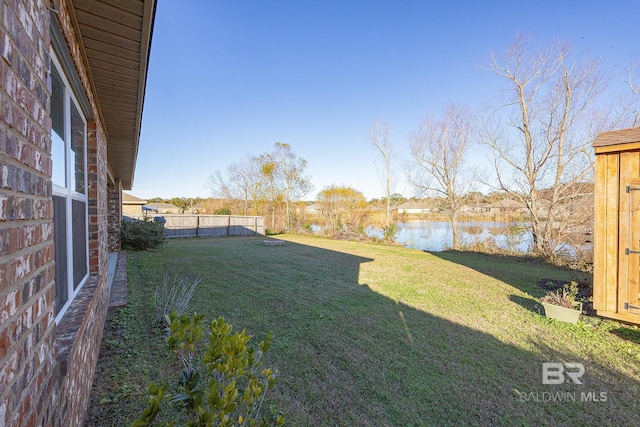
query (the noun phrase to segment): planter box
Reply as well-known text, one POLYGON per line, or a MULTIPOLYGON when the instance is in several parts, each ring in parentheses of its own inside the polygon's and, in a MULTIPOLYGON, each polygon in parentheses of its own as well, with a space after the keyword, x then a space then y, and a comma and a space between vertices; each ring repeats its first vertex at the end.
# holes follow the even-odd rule
POLYGON ((545 309, 545 313, 547 317, 566 322, 576 324, 580 315, 582 311, 582 302, 576 304, 579 309, 573 309, 551 304, 546 303, 542 303, 545 309))

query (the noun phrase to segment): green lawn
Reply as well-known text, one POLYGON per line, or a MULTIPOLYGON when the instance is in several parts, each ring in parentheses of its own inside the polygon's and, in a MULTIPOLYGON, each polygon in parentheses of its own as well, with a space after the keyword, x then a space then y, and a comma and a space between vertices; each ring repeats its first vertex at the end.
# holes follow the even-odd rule
POLYGON ((129 307, 109 314, 86 425, 127 425, 144 408, 145 390, 150 380, 160 380, 177 367, 165 350, 162 330, 153 319, 152 294, 165 273, 202 279, 190 306, 209 320, 222 316, 237 328, 245 328, 259 340, 271 329, 275 337, 266 362, 279 371, 279 381, 269 401, 285 413, 288 426, 558 425, 640 425, 640 329, 591 317, 575 326, 543 318, 537 299, 545 293, 535 285, 540 278, 572 279, 575 273, 531 259, 456 252, 431 253, 387 246, 287 235, 285 246, 262 246, 262 238, 174 239, 159 251, 129 253, 129 307), (542 384, 543 362, 582 363, 585 368, 581 386, 568 379, 561 385, 542 384))

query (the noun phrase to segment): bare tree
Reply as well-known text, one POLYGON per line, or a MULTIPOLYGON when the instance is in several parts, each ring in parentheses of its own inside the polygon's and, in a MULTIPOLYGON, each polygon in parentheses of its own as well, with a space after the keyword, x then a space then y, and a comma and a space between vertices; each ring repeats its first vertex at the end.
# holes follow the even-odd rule
POLYGON ((495 110, 492 119, 485 119, 481 140, 493 152, 493 166, 499 189, 503 190, 511 197, 522 202, 530 216, 534 252, 549 258, 555 255, 564 235, 571 227, 569 220, 578 203, 584 203, 588 195, 583 193, 590 187, 583 185, 593 180, 593 160, 591 144, 597 133, 606 127, 596 104, 608 83, 601 72, 599 61, 575 55, 568 43, 556 43, 546 47, 534 48, 530 38, 519 35, 502 55, 491 53, 488 69, 506 81, 506 97, 495 110))
POLYGON ((410 136, 412 160, 412 167, 408 170, 409 181, 419 190, 423 192, 432 190, 444 197, 445 209, 452 225, 453 237, 453 249, 459 249, 459 237, 457 221, 458 215, 464 202, 464 197, 473 187, 475 180, 474 172, 465 163, 465 159, 474 141, 473 116, 468 108, 460 105, 450 105, 445 108, 443 116, 440 120, 430 117, 423 119, 416 131, 410 136))
POLYGON ((390 132, 388 124, 384 123, 381 118, 376 118, 373 124, 369 130, 368 138, 370 143, 380 156, 382 161, 382 165, 378 171, 383 184, 383 188, 385 204, 385 234, 392 234, 390 226, 392 214, 393 210, 397 207, 400 199, 397 195, 396 191, 398 183, 398 174, 396 162, 396 155, 393 144, 390 138, 390 132))
POLYGON ((247 215, 252 211, 256 216, 261 214, 261 207, 265 197, 264 180, 259 165, 259 159, 255 156, 247 156, 243 159, 228 166, 226 172, 226 177, 218 170, 209 177, 208 186, 216 196, 223 198, 231 203, 241 202, 240 210, 243 215, 247 215))
POLYGON ((630 101, 630 103, 635 111, 635 114, 633 114, 633 120, 631 126, 634 127, 640 126, 640 64, 636 63, 632 63, 630 67, 626 77, 625 82, 631 90, 632 95, 630 101))

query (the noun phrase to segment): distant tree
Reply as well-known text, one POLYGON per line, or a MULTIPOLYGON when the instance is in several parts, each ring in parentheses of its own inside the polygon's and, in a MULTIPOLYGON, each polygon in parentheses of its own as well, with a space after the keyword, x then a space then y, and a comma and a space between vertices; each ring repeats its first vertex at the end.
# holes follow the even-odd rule
POLYGON ((264 203, 265 195, 263 176, 260 167, 259 157, 255 156, 246 156, 239 161, 228 166, 226 172, 226 176, 219 170, 209 177, 208 186, 216 196, 223 198, 229 203, 240 204, 237 210, 244 215, 248 215, 252 213, 257 216, 262 214, 261 208, 264 203))
POLYGON ((175 197, 167 200, 167 202, 171 204, 180 208, 181 212, 183 213, 188 210, 200 203, 203 199, 198 197, 194 198, 175 197))
POLYGON ((215 215, 231 215, 231 210, 228 208, 224 207, 216 210, 214 212, 215 215))
POLYGON ((465 159, 474 141, 473 115, 467 107, 452 104, 446 107, 442 118, 427 117, 420 124, 417 130, 410 136, 412 160, 408 173, 409 181, 421 192, 432 191, 442 196, 443 207, 452 225, 453 237, 453 249, 459 249, 458 216, 461 208, 465 201, 464 197, 471 189, 475 182, 475 172, 465 164, 465 159))
POLYGON ((466 204, 473 203, 473 204, 486 203, 487 201, 487 196, 484 194, 480 192, 476 191, 471 191, 464 195, 464 199, 466 204))
POLYGON ((320 210, 320 216, 323 220, 327 228, 327 233, 333 236, 341 229, 345 226, 353 226, 360 223, 361 214, 359 215, 366 206, 366 200, 361 192, 353 188, 349 187, 330 186, 319 193, 316 202, 320 210))
POLYGON ((281 185, 278 167, 277 163, 274 157, 273 153, 265 153, 256 157, 261 177, 263 192, 266 196, 268 207, 271 217, 271 229, 275 231, 276 225, 276 212, 278 203, 282 200, 281 198, 282 194, 280 190, 280 185, 281 185))
POLYGON ((534 47, 530 38, 519 35, 503 54, 492 53, 488 68, 506 82, 505 99, 501 101, 490 118, 485 118, 482 141, 493 153, 493 167, 497 181, 497 188, 524 205, 530 216, 533 241, 533 251, 547 258, 554 256, 565 232, 572 212, 576 210, 574 203, 583 203, 584 198, 573 191, 583 187, 574 184, 593 180, 593 158, 591 144, 598 131, 608 128, 610 122, 597 107, 607 83, 597 60, 576 55, 568 43, 557 43, 544 47, 534 47))
POLYGON ((217 196, 225 199, 230 203, 240 201, 242 205, 240 210, 245 216, 252 210, 254 215, 262 215, 266 213, 270 216, 271 227, 274 231, 279 226, 290 228, 292 220, 292 205, 301 200, 314 188, 306 171, 307 161, 297 156, 292 150, 290 145, 277 142, 273 151, 253 156, 247 156, 240 161, 229 166, 224 174, 218 170, 209 177, 208 185, 217 196), (284 207, 284 218, 282 218, 282 207, 284 207))
POLYGON ((380 118, 376 118, 373 124, 369 129, 368 139, 372 146, 380 156, 381 164, 378 171, 383 185, 383 190, 385 205, 385 228, 389 229, 391 221, 392 212, 397 206, 402 196, 394 192, 397 190, 398 181, 397 160, 390 134, 389 126, 380 118), (393 197, 395 194, 400 197, 393 197))
POLYGON ((277 142, 275 145, 272 156, 276 164, 280 182, 280 189, 286 210, 286 223, 287 229, 291 229, 292 219, 291 204, 300 201, 314 189, 309 176, 306 173, 307 161, 297 156, 292 150, 289 144, 277 142))

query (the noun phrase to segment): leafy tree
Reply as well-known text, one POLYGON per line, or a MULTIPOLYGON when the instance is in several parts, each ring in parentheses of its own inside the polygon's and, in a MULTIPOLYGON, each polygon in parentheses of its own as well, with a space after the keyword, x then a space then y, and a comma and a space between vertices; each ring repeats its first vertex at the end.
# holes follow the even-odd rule
POLYGON ((167 200, 166 202, 174 205, 181 209, 183 213, 188 210, 200 203, 203 199, 198 197, 194 198, 176 197, 167 200))
POLYGON ((298 157, 292 150, 289 144, 281 143, 277 142, 273 152, 273 158, 278 166, 281 183, 281 192, 286 208, 286 220, 287 228, 291 227, 292 220, 291 207, 292 203, 300 201, 313 190, 313 186, 308 175, 306 175, 307 161, 298 157))
POLYGON ((331 186, 321 191, 318 195, 317 201, 320 211, 320 215, 327 227, 327 232, 334 237, 340 229, 345 226, 352 226, 360 223, 363 211, 366 206, 366 201, 362 193, 354 188, 348 187, 331 186))
POLYGON ((235 200, 242 201, 242 211, 246 216, 253 206, 253 215, 263 215, 266 211, 271 217, 271 228, 276 229, 279 217, 278 213, 283 206, 285 210, 282 220, 283 227, 290 228, 292 220, 291 206, 304 198, 313 188, 310 179, 306 173, 307 161, 297 156, 292 150, 290 145, 278 142, 274 146, 274 150, 257 156, 249 156, 237 163, 230 165, 227 169, 226 177, 221 171, 216 171, 209 179, 208 186, 213 190, 215 194, 231 202, 235 200))

